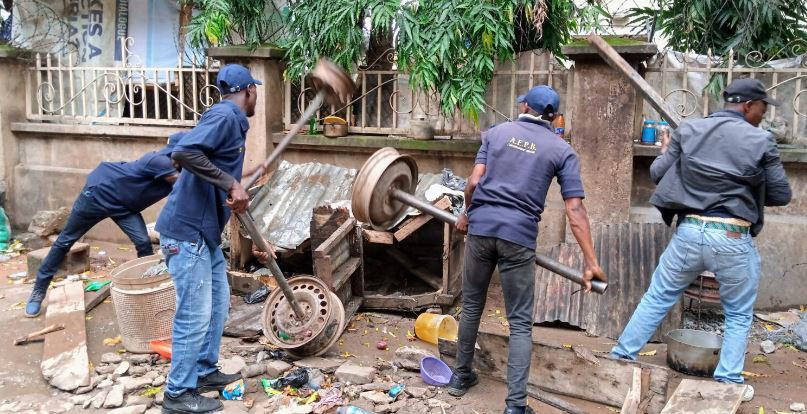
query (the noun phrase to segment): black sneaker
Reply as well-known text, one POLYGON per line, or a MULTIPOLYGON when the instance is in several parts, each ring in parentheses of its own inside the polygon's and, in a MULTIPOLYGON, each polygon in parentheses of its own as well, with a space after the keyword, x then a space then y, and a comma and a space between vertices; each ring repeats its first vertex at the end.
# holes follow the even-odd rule
POLYGON ((223 403, 215 399, 202 396, 195 390, 190 390, 185 392, 176 398, 172 397, 166 393, 163 400, 162 411, 163 414, 200 414, 217 412, 223 410, 223 403))
POLYGON ((223 374, 221 371, 217 370, 204 377, 200 377, 197 381, 197 390, 202 393, 213 391, 222 391, 228 384, 242 379, 242 375, 240 373, 236 374, 223 374))
POLYGON ((505 414, 535 414, 535 413, 531 407, 527 406, 523 407, 509 407, 505 408, 504 413, 505 414))
POLYGON ((32 291, 25 308, 25 316, 29 318, 34 318, 38 316, 41 312, 41 304, 46 296, 46 289, 43 289, 35 287, 32 291))
POLYGON ((478 384, 478 377, 475 373, 471 373, 465 376, 461 377, 457 374, 453 373, 450 381, 446 388, 449 395, 456 397, 460 397, 464 395, 470 388, 478 384))

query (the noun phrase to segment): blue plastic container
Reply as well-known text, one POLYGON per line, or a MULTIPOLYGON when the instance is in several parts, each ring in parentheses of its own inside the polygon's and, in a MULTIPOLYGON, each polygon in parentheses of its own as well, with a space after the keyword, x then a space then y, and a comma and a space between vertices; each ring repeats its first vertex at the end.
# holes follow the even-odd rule
POLYGON ((656 131, 655 127, 656 121, 650 120, 645 120, 643 123, 641 138, 641 143, 645 144, 649 144, 651 145, 655 144, 656 136, 656 131))

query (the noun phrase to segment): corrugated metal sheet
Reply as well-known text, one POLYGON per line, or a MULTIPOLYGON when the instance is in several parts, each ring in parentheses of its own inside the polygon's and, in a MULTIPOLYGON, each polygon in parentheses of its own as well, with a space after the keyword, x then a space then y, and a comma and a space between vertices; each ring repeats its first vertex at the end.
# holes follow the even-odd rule
MULTIPOLYGON (((594 229, 595 237, 594 243, 600 264, 608 277, 609 287, 604 295, 576 293, 572 295, 579 287, 565 279, 541 268, 536 269, 535 304, 534 319, 536 323, 543 322, 561 321, 585 329, 589 334, 617 339, 650 284, 651 277, 660 257, 673 234, 673 229, 663 224, 649 223, 625 223, 627 224, 602 225, 594 229)), ((577 269, 583 269, 582 253, 577 245, 563 245, 552 248, 550 256, 577 269)), ((663 333, 679 327, 681 323, 681 305, 675 307, 664 321, 659 331, 663 333)))
MULTIPOLYGON (((328 164, 316 163, 292 164, 284 160, 270 179, 255 195, 250 204, 250 211, 261 231, 270 243, 279 248, 293 250, 310 237, 310 224, 314 207, 333 203, 350 208, 351 188, 357 171, 328 164)), ((420 174, 416 194, 423 199, 427 187, 441 182, 441 174, 420 174)), ((413 209, 410 213, 420 213, 413 209)))

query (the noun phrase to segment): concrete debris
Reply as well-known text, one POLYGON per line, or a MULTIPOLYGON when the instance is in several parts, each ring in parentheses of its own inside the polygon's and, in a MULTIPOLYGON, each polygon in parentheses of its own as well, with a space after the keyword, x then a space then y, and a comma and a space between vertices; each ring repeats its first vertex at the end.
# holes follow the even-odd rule
POLYGON ((106 388, 110 387, 114 385, 114 381, 111 379, 107 378, 98 383, 97 388, 106 388))
POLYGON ((129 375, 138 377, 139 376, 144 376, 148 371, 148 367, 144 366, 131 366, 129 370, 129 375))
POLYGON ((111 388, 103 404, 103 408, 117 408, 123 405, 124 399, 124 388, 122 385, 118 385, 111 388))
POLYGON ((345 362, 343 360, 329 359, 324 358, 320 357, 310 357, 293 362, 294 366, 305 368, 311 368, 318 369, 327 374, 331 374, 345 362))
POLYGON ((64 413, 72 409, 74 405, 71 401, 67 401, 61 398, 57 397, 52 399, 51 399, 44 403, 41 408, 42 411, 49 413, 59 414, 64 413))
POLYGON ((146 372, 143 376, 152 380, 153 380, 159 376, 161 375, 160 372, 153 370, 146 372))
POLYGON ((805 410, 805 404, 803 403, 799 403, 795 402, 790 404, 789 409, 794 412, 804 412, 805 410))
POLYGON ((266 371, 266 364, 259 363, 257 364, 247 365, 240 371, 243 378, 250 378, 258 376, 264 374, 266 371))
POLYGON ((14 238, 23 244, 27 249, 32 250, 38 250, 43 248, 48 247, 52 244, 49 239, 30 232, 26 232, 15 236, 14 238))
POLYGON ((776 345, 770 340, 767 340, 760 342, 760 349, 766 354, 770 354, 776 351, 776 345))
POLYGON ((244 345, 236 345, 231 348, 232 351, 243 355, 243 354, 252 355, 256 354, 260 352, 265 351, 264 345, 258 344, 248 344, 244 345))
POLYGON ((62 230, 70 213, 70 209, 67 207, 61 207, 61 209, 49 211, 44 210, 36 213, 29 224, 28 231, 37 235, 45 237, 56 234, 62 230))
POLYGON ((426 395, 427 391, 427 389, 426 388, 411 386, 407 386, 404 390, 408 395, 414 398, 418 398, 418 399, 422 398, 426 395))
POLYGON ((222 401, 223 405, 223 409, 222 413, 227 414, 236 414, 247 413, 248 411, 243 402, 244 401, 235 401, 237 400, 230 401, 226 400, 222 401))
POLYGON ((129 370, 131 366, 130 362, 128 361, 122 361, 121 363, 117 365, 117 366, 113 372, 113 376, 116 378, 125 375, 129 370))
POLYGON ((129 395, 126 399, 125 404, 126 406, 141 405, 146 405, 148 409, 148 407, 152 406, 154 402, 152 398, 147 397, 139 395, 129 395))
POLYGON ((141 377, 122 377, 118 379, 120 384, 124 387, 127 393, 151 386, 152 382, 149 378, 141 377))
POLYGON ((99 365, 95 367, 95 369, 96 373, 101 374, 110 374, 114 372, 117 366, 115 365, 99 365))
POLYGON ((282 360, 271 360, 265 364, 265 372, 268 377, 273 378, 279 377, 288 370, 293 366, 282 360))
POLYGON ((394 400, 385 393, 378 391, 365 391, 360 394, 360 397, 371 402, 375 404, 388 404, 394 400))
POLYGON ((359 389, 362 391, 387 391, 396 384, 389 382, 373 382, 361 385, 360 385, 359 389))
POLYGON ((156 394, 155 395, 154 402, 159 405, 162 405, 164 400, 164 391, 161 391, 156 394))
POLYGON ((374 409, 374 413, 396 413, 410 402, 406 400, 400 400, 387 404, 377 405, 374 409))
POLYGON ((362 409, 366 411, 373 412, 375 404, 371 401, 367 399, 363 398, 359 398, 359 399, 350 402, 350 405, 352 405, 362 409))
POLYGON ((91 398, 93 397, 87 394, 82 394, 84 395, 74 395, 69 398, 70 402, 75 405, 78 405, 83 406, 84 403, 91 398))
POLYGON ((166 381, 166 377, 162 375, 160 375, 155 378, 152 381, 151 385, 154 387, 158 387, 164 385, 166 381))
POLYGON ((107 387, 108 388, 101 388, 99 392, 92 398, 86 401, 83 407, 86 409, 90 406, 95 409, 100 409, 102 406, 106 398, 109 393, 111 388, 107 387))
POLYGON ((451 408, 451 405, 445 402, 435 398, 432 398, 427 400, 427 405, 431 408, 444 408, 446 409, 451 408))
POLYGON ((110 410, 107 414, 144 414, 148 406, 144 405, 133 405, 135 406, 130 406, 119 408, 112 410, 110 410))
POLYGON ((144 414, 161 414, 162 412, 163 411, 159 408, 151 408, 147 410, 146 410, 144 414))
POLYGON ((423 349, 412 346, 405 346, 398 348, 395 352, 395 357, 392 363, 401 368, 413 371, 420 371, 420 361, 425 357, 434 355, 423 349))
POLYGON ((126 357, 126 359, 133 364, 151 364, 153 361, 153 356, 157 354, 131 354, 126 357))
POLYGON ((239 373, 246 366, 246 362, 241 356, 235 356, 230 358, 220 360, 220 371, 225 374, 232 374, 239 373))
POLYGON ((121 355, 115 352, 107 352, 109 353, 104 353, 101 357, 101 362, 107 364, 115 364, 119 363, 123 360, 122 359, 121 355))
POLYGON ((370 367, 363 367, 349 362, 342 365, 336 370, 335 375, 340 382, 349 383, 359 385, 366 384, 372 382, 377 372, 376 368, 370 367))

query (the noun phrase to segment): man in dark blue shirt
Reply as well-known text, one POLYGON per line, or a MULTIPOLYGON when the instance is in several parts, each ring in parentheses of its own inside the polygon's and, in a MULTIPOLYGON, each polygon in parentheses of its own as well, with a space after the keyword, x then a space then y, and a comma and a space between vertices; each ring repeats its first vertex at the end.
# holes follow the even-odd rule
POLYGON ((220 247, 222 231, 231 214, 246 211, 249 196, 239 182, 242 172, 246 135, 249 125, 247 117, 254 115, 257 96, 256 87, 262 83, 254 79, 246 68, 240 65, 226 65, 219 72, 216 83, 224 98, 204 113, 197 126, 178 143, 171 157, 184 169, 155 226, 161 237, 161 247, 176 288, 177 302, 173 324, 171 369, 168 377, 163 408, 163 413, 204 413, 221 409, 222 403, 215 399, 204 397, 200 393, 222 389, 228 384, 239 379, 241 374, 225 375, 217 369, 221 338, 229 310, 230 291, 226 274, 226 262, 220 247))
POLYGON ((71 247, 95 225, 106 218, 111 218, 127 235, 135 245, 139 257, 153 255, 151 243, 141 211, 167 196, 178 176, 178 172, 170 157, 172 149, 182 133, 170 137, 168 146, 156 152, 149 152, 134 162, 103 162, 88 175, 85 185, 75 202, 64 228, 50 249, 37 273, 35 285, 26 307, 25 317, 37 317, 41 311, 41 303, 45 297, 48 286, 71 247))
POLYGON ((501 124, 486 133, 476 159, 476 164, 465 190, 467 212, 458 217, 457 230, 467 233, 463 280, 463 305, 455 370, 447 390, 452 396, 462 396, 479 381, 471 366, 481 315, 484 309, 487 291, 494 268, 498 267, 510 330, 507 382, 508 386, 505 414, 533 413, 526 400, 526 388, 531 359, 534 298, 535 254, 537 226, 544 208, 546 195, 553 178, 558 178, 571 228, 584 254, 586 291, 590 290, 591 279, 607 280, 595 257, 586 210, 582 201, 584 195, 577 156, 570 146, 553 132, 550 122, 559 108, 559 95, 549 86, 536 86, 523 97, 525 113, 520 114, 518 121, 501 124))

